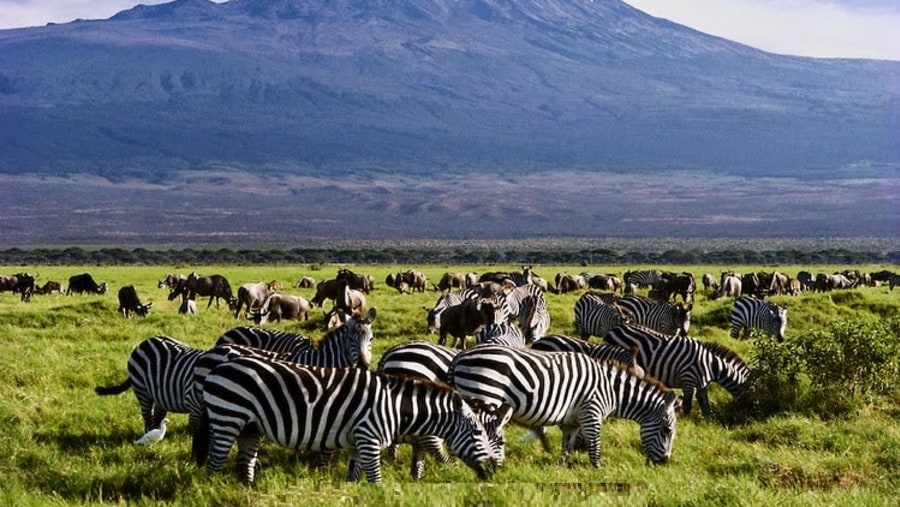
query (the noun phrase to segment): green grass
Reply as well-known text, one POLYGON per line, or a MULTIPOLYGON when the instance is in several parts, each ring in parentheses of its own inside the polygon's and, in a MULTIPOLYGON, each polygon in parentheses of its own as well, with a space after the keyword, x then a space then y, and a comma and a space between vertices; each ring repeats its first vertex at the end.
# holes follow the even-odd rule
MULTIPOLYGON (((280 279, 286 292, 311 297, 314 291, 290 288, 303 274, 320 279, 333 277, 338 266, 246 266, 161 266, 117 267, 5 266, 4 274, 26 269, 46 280, 66 281, 70 275, 87 271, 111 286, 106 296, 36 296, 29 304, 6 292, 0 296, 0 505, 84 505, 108 503, 198 505, 396 504, 505 505, 581 504, 680 505, 893 505, 900 485, 900 426, 896 395, 851 416, 832 418, 790 412, 761 421, 732 425, 719 415, 730 397, 716 385, 710 391, 715 415, 706 420, 696 413, 679 419, 673 459, 667 466, 648 466, 641 455, 637 425, 627 420, 610 420, 603 427, 601 468, 591 469, 586 454, 578 454, 571 468, 558 465, 559 451, 546 455, 536 442, 519 442, 524 430, 511 427, 506 462, 489 483, 478 483, 473 473, 460 464, 440 468, 429 459, 422 483, 409 482, 409 447, 403 447, 397 461, 383 460, 384 485, 345 484, 346 452, 325 469, 314 469, 302 455, 265 442, 260 455, 262 467, 252 488, 240 485, 232 473, 233 453, 226 474, 212 475, 189 462, 190 446, 186 415, 174 414, 167 439, 146 449, 131 444, 143 431, 137 404, 132 394, 99 398, 92 387, 122 382, 129 352, 139 341, 154 335, 170 335, 198 348, 208 348, 222 332, 243 323, 223 308, 206 310, 206 299, 198 300, 200 315, 183 317, 155 284, 166 272, 220 273, 228 277, 234 288, 245 282, 280 279), (133 283, 144 301, 155 303, 149 317, 126 320, 117 314, 116 290, 133 283)), ((787 336, 819 329, 839 319, 874 320, 900 314, 900 293, 877 287, 842 292, 773 298, 790 308, 787 336)), ((413 266, 351 266, 354 270, 374 274, 378 288, 368 296, 369 307, 377 307, 375 361, 387 347, 412 339, 436 339, 426 334, 423 307, 434 304, 436 292, 402 295, 384 286, 385 274, 413 266)), ((730 301, 710 301, 698 293, 691 335, 726 344, 747 358, 754 353, 751 343, 728 338, 730 301)), ((551 332, 571 334, 575 294, 547 295, 553 320, 551 332)), ((515 269, 519 266, 416 266, 435 282, 444 271, 478 271, 515 269)), ((272 327, 315 335, 322 332, 322 312, 315 310, 309 323, 282 322, 272 327)), ((557 271, 581 272, 578 266, 534 266, 538 273, 551 280, 557 271)), ((671 266, 666 269, 716 273, 723 269, 706 266, 671 266)), ((592 272, 624 272, 621 267, 591 267, 592 272)), ((560 431, 551 428, 551 441, 559 448, 560 431)), ((840 266, 818 266, 810 271, 833 272, 840 266)), ((799 267, 778 266, 779 270, 794 275, 799 267)), ((735 270, 769 270, 773 267, 740 267, 735 270)), ((883 266, 861 267, 873 271, 883 266)))

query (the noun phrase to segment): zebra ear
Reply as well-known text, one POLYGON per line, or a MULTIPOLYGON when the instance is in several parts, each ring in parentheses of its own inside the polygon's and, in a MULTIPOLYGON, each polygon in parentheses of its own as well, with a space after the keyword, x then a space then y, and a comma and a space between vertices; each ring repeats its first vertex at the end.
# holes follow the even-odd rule
POLYGON ((367 323, 371 323, 375 320, 377 312, 375 308, 371 308, 368 312, 365 319, 367 323))
POLYGON ((681 398, 677 396, 674 390, 670 390, 665 393, 664 399, 668 406, 674 404, 676 411, 681 405, 681 398))

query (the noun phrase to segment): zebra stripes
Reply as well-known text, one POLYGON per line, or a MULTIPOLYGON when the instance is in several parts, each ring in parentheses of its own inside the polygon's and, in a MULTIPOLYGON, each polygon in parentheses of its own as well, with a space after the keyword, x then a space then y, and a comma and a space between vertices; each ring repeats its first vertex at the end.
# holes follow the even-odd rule
POLYGON ((629 321, 620 308, 610 301, 616 301, 618 297, 605 298, 600 294, 593 292, 587 292, 578 299, 574 306, 574 322, 577 335, 586 341, 591 336, 603 337, 611 328, 621 325, 629 321))
POLYGON ((536 341, 532 344, 531 350, 550 352, 577 352, 585 354, 599 361, 619 363, 636 376, 643 378, 645 373, 636 360, 637 348, 627 349, 604 342, 600 343, 594 343, 562 335, 548 335, 536 341))
POLYGON ((372 325, 377 313, 373 307, 364 317, 352 317, 344 324, 330 330, 317 342, 303 336, 290 334, 272 330, 257 328, 239 328, 233 329, 218 339, 217 345, 230 343, 279 352, 287 353, 286 359, 292 362, 311 366, 341 368, 353 366, 368 368, 371 361, 373 332, 372 325))
MULTIPOLYGON (((158 427, 168 412, 179 413, 190 413, 188 396, 192 386, 194 367, 197 360, 203 354, 202 350, 195 349, 173 338, 165 336, 154 336, 139 343, 130 354, 127 365, 128 377, 124 382, 116 386, 97 386, 94 391, 99 395, 116 395, 132 388, 139 404, 145 432, 158 427)), ((190 425, 195 428, 197 421, 192 418, 190 425)))
MULTIPOLYGON (((424 341, 412 341, 389 348, 381 357, 376 371, 387 374, 419 378, 433 382, 446 383, 448 369, 453 359, 460 350, 424 341)), ((441 439, 432 436, 403 439, 401 443, 410 443, 413 447, 413 455, 411 474, 414 480, 419 480, 423 475, 425 454, 431 454, 439 464, 448 464, 452 461, 445 450, 441 439)), ((486 428, 493 458, 497 464, 501 464, 505 458, 505 437, 502 425, 505 421, 500 424, 490 407, 480 407, 476 414, 486 428)), ((391 455, 396 456, 396 445, 392 445, 388 450, 391 455)))
POLYGON ((683 413, 690 413, 695 393, 703 414, 707 416, 710 412, 707 388, 712 381, 718 383, 737 399, 749 389, 750 370, 741 358, 732 351, 721 345, 699 341, 689 337, 679 337, 664 335, 651 329, 640 326, 627 325, 612 329, 604 338, 605 342, 624 348, 636 347, 639 351, 635 359, 645 372, 671 388, 681 388, 683 392, 683 413))
POLYGON ((787 324, 787 309, 774 304, 750 297, 741 297, 735 300, 732 310, 730 336, 734 338, 738 338, 742 329, 744 330, 744 337, 748 336, 750 328, 757 328, 775 337, 781 343, 784 339, 784 334, 787 324))
POLYGON ((662 280, 665 274, 660 270, 653 269, 655 270, 629 271, 624 274, 623 278, 625 285, 633 285, 639 287, 649 287, 662 280))
POLYGON ((238 358, 213 369, 205 381, 203 398, 207 409, 193 443, 198 464, 206 463, 210 471, 220 471, 230 449, 237 440, 239 477, 248 483, 253 481, 261 434, 285 447, 311 451, 322 451, 341 448, 353 449, 347 480, 356 480, 363 469, 369 482, 381 482, 380 450, 400 437, 434 435, 446 440, 450 449, 482 478, 487 478, 486 464, 490 461, 490 450, 483 426, 470 407, 459 394, 438 384, 377 373, 357 368, 334 369, 299 366, 292 363, 251 358, 238 358))
POLYGON ((515 326, 506 322, 496 323, 483 327, 476 335, 476 344, 483 344, 487 343, 496 344, 519 348, 525 348, 526 344, 526 339, 521 331, 515 326))
POLYGON ((493 405, 509 404, 513 410, 512 421, 537 431, 546 426, 560 426, 564 433, 563 460, 567 463, 579 433, 583 433, 588 444, 590 460, 594 468, 600 465, 600 430, 602 422, 609 416, 629 418, 641 424, 642 450, 650 462, 663 463, 669 459, 675 434, 676 395, 658 384, 644 381, 613 365, 596 361, 585 354, 568 352, 542 352, 491 345, 482 345, 458 354, 451 364, 448 376, 454 388, 462 394, 493 405))
POLYGON ((622 310, 623 315, 632 323, 651 328, 665 334, 676 335, 687 335, 690 327, 692 304, 675 304, 634 296, 627 296, 618 299, 615 304, 622 310))
POLYGON ((520 302, 519 322, 519 326, 525 339, 526 343, 531 343, 545 335, 550 325, 550 315, 544 295, 544 291, 539 287, 535 285, 530 285, 525 287, 527 288, 527 296, 520 302))

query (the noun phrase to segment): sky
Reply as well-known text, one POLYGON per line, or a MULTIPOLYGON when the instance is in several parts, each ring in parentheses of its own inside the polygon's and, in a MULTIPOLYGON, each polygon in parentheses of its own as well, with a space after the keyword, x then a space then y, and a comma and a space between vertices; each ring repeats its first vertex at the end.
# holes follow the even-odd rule
MULTIPOLYGON (((820 57, 870 58, 900 60, 900 0, 624 0, 629 4, 654 16, 665 18, 707 33, 776 53, 820 57)), ((0 29, 30 26, 41 26, 49 22, 63 23, 78 19, 103 19, 140 3, 149 4, 166 3, 160 0, 0 0, 0 29)))

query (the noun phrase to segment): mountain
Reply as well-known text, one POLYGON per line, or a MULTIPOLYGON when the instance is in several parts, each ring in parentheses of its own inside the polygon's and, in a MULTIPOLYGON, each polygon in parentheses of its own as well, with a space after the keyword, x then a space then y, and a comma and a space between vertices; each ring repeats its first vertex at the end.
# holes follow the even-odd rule
MULTIPOLYGON (((64 219, 54 227, 75 231, 67 241, 118 241, 134 227, 193 227, 190 237, 252 238, 260 227, 271 237, 286 234, 404 235, 631 234, 764 234, 814 234, 827 234, 840 222, 839 234, 898 232, 891 211, 900 171, 900 62, 801 58, 767 53, 650 16, 616 0, 238 0, 217 4, 204 0, 179 0, 167 4, 135 7, 107 19, 0 31, 0 121, 9 128, 0 129, 0 177, 15 187, 50 196, 81 212, 77 227, 64 219), (209 194, 211 203, 195 226, 156 217, 163 209, 198 214, 180 198, 160 205, 152 200, 183 192, 194 202, 209 194), (281 209, 255 210, 261 221, 238 225, 242 209, 262 198, 305 218, 285 219, 281 209), (115 202, 122 191, 129 195, 115 211, 120 237, 105 229, 111 218, 86 201, 115 202), (758 196, 734 188, 774 178, 758 196), (146 202, 141 221, 134 214, 146 202)), ((10 194, 7 230, 24 243, 58 238, 59 229, 36 233, 54 218, 9 218, 43 216, 10 194)))

